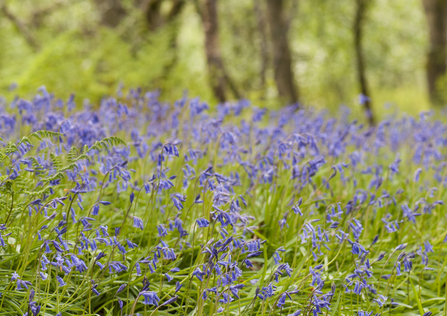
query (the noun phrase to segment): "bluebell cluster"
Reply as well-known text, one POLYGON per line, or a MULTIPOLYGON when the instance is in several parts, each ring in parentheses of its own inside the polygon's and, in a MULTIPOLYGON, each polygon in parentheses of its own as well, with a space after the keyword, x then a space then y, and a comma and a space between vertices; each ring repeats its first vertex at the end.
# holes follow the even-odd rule
POLYGON ((0 310, 20 315, 230 315, 381 315, 414 312, 427 315, 444 312, 446 236, 444 202, 447 173, 446 165, 447 125, 429 113, 423 113, 418 117, 390 117, 373 128, 350 118, 349 109, 343 107, 335 118, 324 112, 295 105, 272 111, 251 105, 247 100, 210 106, 198 98, 184 97, 172 104, 160 101, 157 92, 143 93, 139 88, 117 97, 104 98, 99 105, 86 103, 76 106, 74 95, 64 102, 42 87, 32 101, 19 98, 1 104, 0 126, 3 148, 1 152, 0 221, 0 310))

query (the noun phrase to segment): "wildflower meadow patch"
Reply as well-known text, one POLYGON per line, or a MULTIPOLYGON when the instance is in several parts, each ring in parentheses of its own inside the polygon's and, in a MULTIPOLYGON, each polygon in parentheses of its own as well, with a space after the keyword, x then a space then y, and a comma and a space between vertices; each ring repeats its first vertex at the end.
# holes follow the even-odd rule
POLYGON ((73 97, 64 102, 43 89, 30 101, 19 98, 1 104, 0 127, 3 146, 0 151, 0 315, 290 315, 446 315, 447 248, 446 244, 447 224, 444 204, 447 181, 447 119, 422 112, 419 117, 390 117, 371 128, 351 119, 347 109, 341 109, 337 118, 308 107, 288 106, 274 112, 255 107, 245 100, 222 104, 212 109, 198 98, 184 98, 172 104, 159 101, 157 93, 132 90, 127 94, 103 99, 100 105, 87 105, 77 110, 73 97))

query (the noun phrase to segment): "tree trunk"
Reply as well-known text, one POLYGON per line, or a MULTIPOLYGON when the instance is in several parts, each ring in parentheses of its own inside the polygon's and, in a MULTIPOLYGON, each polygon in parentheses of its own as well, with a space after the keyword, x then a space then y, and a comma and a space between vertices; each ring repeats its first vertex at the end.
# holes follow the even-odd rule
POLYGON ((257 22, 257 27, 260 39, 260 46, 259 48, 261 60, 260 61, 260 81, 261 89, 265 89, 266 75, 268 64, 268 45, 266 27, 265 14, 265 10, 261 7, 262 3, 260 0, 254 0, 254 12, 256 16, 257 22))
POLYGON ((283 9, 283 0, 267 0, 268 13, 273 51, 274 65, 274 73, 275 81, 278 91, 279 96, 291 103, 294 103, 298 101, 298 92, 294 80, 294 76, 292 68, 292 60, 288 40, 288 26, 283 9))
POLYGON ((164 21, 161 12, 161 7, 163 0, 146 0, 143 4, 143 10, 145 14, 148 27, 150 31, 156 31, 159 27, 163 25, 164 21))
POLYGON ((433 104, 440 104, 441 99, 437 90, 436 84, 439 78, 445 74, 446 70, 446 61, 447 55, 446 51, 447 39, 447 0, 423 0, 426 15, 429 29, 429 38, 430 44, 427 56, 427 62, 426 67, 428 88, 430 97, 433 104))
POLYGON ((126 12, 120 0, 95 0, 94 2, 100 11, 101 17, 101 23, 106 26, 113 28, 117 26, 126 15, 126 12))
POLYGON ((365 70, 365 61, 362 43, 363 37, 363 32, 364 18, 367 10, 368 0, 356 0, 356 13, 353 27, 354 35, 354 42, 356 59, 358 83, 359 83, 361 92, 360 103, 364 106, 368 121, 371 126, 375 123, 374 116, 372 110, 372 106, 370 97, 370 93, 366 77, 365 70))
POLYGON ((186 2, 185 0, 176 0, 170 1, 171 6, 167 14, 162 14, 162 4, 168 2, 164 0, 145 0, 143 1, 138 1, 137 4, 141 9, 144 13, 148 27, 150 31, 155 31, 159 28, 176 19, 180 14, 186 2))
POLYGON ((181 13, 184 6, 185 2, 184 0, 175 0, 172 7, 168 14, 166 21, 170 24, 168 26, 171 28, 169 36, 170 36, 170 49, 173 53, 173 57, 172 59, 165 68, 163 74, 163 79, 167 79, 177 63, 178 59, 177 44, 177 38, 179 29, 181 24, 178 18, 177 18, 181 13))
POLYGON ((10 11, 8 7, 3 3, 0 8, 3 13, 23 36, 28 44, 31 46, 34 51, 39 51, 40 47, 37 41, 26 25, 10 11))
POLYGON ((185 0, 175 0, 169 12, 167 20, 170 21, 176 18, 181 12, 185 4, 185 0))
POLYGON ((217 0, 206 0, 203 8, 202 17, 205 33, 205 50, 208 66, 208 70, 212 88, 215 95, 219 102, 226 102, 225 83, 225 74, 223 66, 219 41, 218 30, 217 0))

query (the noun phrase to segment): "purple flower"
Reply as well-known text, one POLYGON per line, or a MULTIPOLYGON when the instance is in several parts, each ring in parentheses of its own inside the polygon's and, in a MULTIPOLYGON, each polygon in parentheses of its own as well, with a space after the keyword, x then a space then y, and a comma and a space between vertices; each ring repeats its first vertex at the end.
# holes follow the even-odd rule
POLYGON ((58 276, 56 276, 58 283, 59 281, 59 286, 63 287, 63 286, 67 285, 66 284, 62 278, 58 276))
POLYGON ((116 295, 121 292, 126 288, 127 284, 122 284, 118 289, 115 295, 116 295))
POLYGON ((151 291, 144 291, 139 294, 142 296, 143 296, 144 300, 143 304, 148 305, 153 305, 158 306, 158 303, 160 300, 155 292, 151 291))
POLYGON ((16 273, 18 272, 14 272, 12 275, 11 280, 11 282, 16 280, 21 277, 16 273))
POLYGON ((177 300, 178 296, 177 295, 169 299, 160 305, 161 306, 163 306, 171 304, 177 300))
POLYGON ((203 218, 198 219, 196 221, 198 226, 202 228, 208 227, 209 225, 209 221, 203 218))
POLYGON ((97 216, 99 213, 99 205, 97 204, 95 204, 92 210, 92 214, 93 216, 97 216))
POLYGON ((138 228, 142 230, 144 229, 144 225, 142 219, 139 218, 135 216, 133 218, 133 227, 138 228))
POLYGON ((176 284, 175 293, 176 293, 181 289, 183 285, 178 282, 176 282, 176 284))

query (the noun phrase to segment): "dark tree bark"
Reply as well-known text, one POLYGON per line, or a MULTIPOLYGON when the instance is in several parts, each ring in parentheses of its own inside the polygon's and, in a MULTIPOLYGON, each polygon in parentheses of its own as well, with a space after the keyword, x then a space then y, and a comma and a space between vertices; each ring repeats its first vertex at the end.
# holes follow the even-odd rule
POLYGON ((164 22, 163 23, 163 18, 161 14, 161 5, 163 1, 164 0, 149 0, 144 3, 144 7, 143 9, 145 14, 148 27, 150 31, 154 31, 158 29, 164 22))
POLYGON ((205 49, 208 66, 209 75, 213 91, 215 96, 219 102, 226 102, 225 84, 225 80, 222 69, 223 65, 221 55, 218 32, 217 9, 217 0, 205 0, 205 4, 203 10, 203 21, 205 32, 205 49))
POLYGON ((294 81, 294 74, 292 68, 292 59, 288 41, 288 32, 289 26, 283 8, 283 0, 267 0, 268 16, 270 28, 273 53, 275 83, 277 87, 279 96, 291 103, 294 103, 298 101, 299 97, 298 91, 294 81))
POLYGON ((174 19, 178 16, 180 15, 185 4, 185 0, 174 0, 174 2, 170 10, 168 15, 167 20, 170 21, 174 19))
POLYGON ((447 39, 447 0, 423 0, 423 2, 427 19, 429 31, 429 37, 430 45, 427 57, 426 71, 428 87, 430 98, 433 104, 440 104, 441 100, 436 85, 438 79, 446 73, 446 61, 447 55, 446 51, 447 39))
POLYGON ((167 0, 146 0, 140 2, 139 5, 143 11, 145 15, 148 27, 152 31, 154 31, 176 19, 177 16, 181 13, 186 1, 184 0, 174 0, 170 1, 171 5, 168 14, 163 14, 162 10, 162 4, 168 2, 167 0))
POLYGON ((205 50, 207 61, 210 83, 214 94, 219 102, 224 102, 227 100, 226 91, 226 85, 231 90, 236 98, 240 98, 240 95, 236 86, 232 81, 226 71, 224 65, 221 54, 218 30, 217 0, 205 0, 203 8, 199 14, 201 14, 205 33, 205 50))
POLYGON ((114 28, 118 26, 122 19, 126 16, 126 12, 120 0, 95 0, 94 2, 100 11, 101 15, 101 24, 102 24, 108 27, 114 28))
POLYGON ((369 0, 356 0, 356 11, 353 28, 354 34, 354 43, 356 59, 357 71, 357 77, 361 92, 361 102, 365 109, 368 121, 371 126, 375 123, 370 96, 370 92, 366 76, 365 69, 365 60, 363 48, 362 44, 363 38, 363 32, 364 20, 366 13, 369 0))
POLYGON ((261 0, 254 0, 254 12, 256 16, 257 23, 257 27, 260 39, 260 45, 259 49, 260 53, 260 79, 261 89, 264 89, 266 80, 266 73, 267 71, 269 58, 268 51, 267 29, 266 27, 265 10, 263 10, 261 0))

